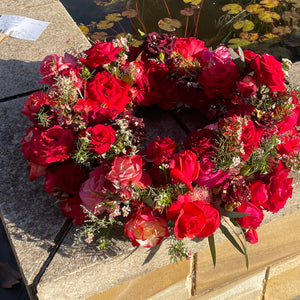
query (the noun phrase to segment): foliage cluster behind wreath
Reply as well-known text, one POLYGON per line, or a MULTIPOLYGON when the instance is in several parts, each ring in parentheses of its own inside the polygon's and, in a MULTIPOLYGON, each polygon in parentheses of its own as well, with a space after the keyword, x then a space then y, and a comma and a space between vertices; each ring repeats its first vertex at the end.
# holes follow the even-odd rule
POLYGON ((138 47, 130 35, 108 42, 98 42, 83 53, 47 56, 41 64, 42 83, 49 85, 46 91, 36 92, 29 96, 22 111, 33 122, 22 141, 22 151, 28 160, 30 180, 45 175, 45 191, 59 199, 61 209, 64 215, 83 227, 80 237, 88 243, 96 242, 103 249, 111 239, 110 231, 114 224, 122 224, 125 236, 129 238, 134 246, 152 247, 160 243, 165 238, 171 236, 169 252, 173 261, 190 255, 182 242, 184 238, 208 238, 215 265, 214 232, 219 228, 239 251, 247 257, 246 242, 255 243, 259 240, 256 231, 264 217, 264 211, 278 212, 292 195, 292 180, 289 176, 290 171, 299 168, 299 135, 296 128, 300 123, 299 93, 285 84, 285 72, 290 66, 289 61, 278 62, 273 56, 266 54, 260 55, 248 50, 233 51, 222 46, 214 50, 208 50, 203 41, 193 38, 182 38, 153 32, 146 36, 138 47), (205 126, 189 134, 186 140, 180 145, 169 137, 158 137, 143 148, 144 125, 143 120, 133 115, 135 107, 157 105, 166 110, 187 106, 197 109, 209 120, 205 126))

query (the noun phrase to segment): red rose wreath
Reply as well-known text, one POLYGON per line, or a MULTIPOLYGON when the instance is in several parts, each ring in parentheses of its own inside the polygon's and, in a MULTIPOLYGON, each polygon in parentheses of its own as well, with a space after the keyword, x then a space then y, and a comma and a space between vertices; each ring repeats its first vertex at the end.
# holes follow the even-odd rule
MULTIPOLYGON (((63 57, 55 54, 47 56, 41 64, 42 83, 49 85, 47 92, 37 92, 29 96, 22 111, 33 122, 22 141, 22 151, 28 160, 31 180, 44 175, 46 192, 55 196, 60 200, 62 213, 68 218, 72 218, 75 224, 84 224, 83 236, 87 243, 96 242, 103 246, 109 238, 108 234, 100 235, 95 224, 101 224, 101 232, 122 221, 124 233, 131 241, 134 246, 153 247, 169 236, 173 236, 170 254, 172 259, 186 257, 188 253, 183 245, 183 238, 209 238, 211 247, 214 233, 219 227, 231 241, 234 237, 226 227, 239 228, 248 242, 255 243, 258 239, 256 231, 264 217, 264 211, 278 212, 292 195, 292 179, 289 171, 299 168, 299 135, 296 129, 299 124, 299 94, 285 85, 285 72, 288 62, 281 63, 269 54, 260 55, 248 50, 234 51, 223 46, 213 50, 206 48, 203 41, 193 38, 181 38, 153 32, 146 37, 140 46, 134 47, 131 35, 109 42, 97 42, 89 49, 76 57, 68 53, 63 57), (179 144, 167 136, 159 137, 143 148, 142 143, 144 128, 143 120, 134 116, 133 112, 138 106, 159 105, 163 110, 179 109, 184 106, 191 106, 206 115, 206 125, 191 133, 183 143, 179 144)), ((244 243, 243 252, 247 255, 244 243)))

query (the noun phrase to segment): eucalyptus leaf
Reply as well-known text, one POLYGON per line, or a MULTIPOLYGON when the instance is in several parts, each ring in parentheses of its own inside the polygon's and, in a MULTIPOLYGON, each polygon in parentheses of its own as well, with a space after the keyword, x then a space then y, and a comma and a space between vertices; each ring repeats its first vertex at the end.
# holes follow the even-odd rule
POLYGON ((245 254, 242 248, 241 247, 230 232, 224 225, 220 224, 220 228, 222 232, 226 237, 238 251, 244 255, 245 255, 245 254))
MULTIPOLYGON (((243 55, 243 59, 233 50, 229 48, 228 50, 232 57, 233 61, 235 64, 239 73, 239 74, 243 75, 244 71, 246 67, 244 56, 243 55)), ((220 207, 221 210, 222 215, 230 217, 234 217, 229 215, 236 214, 236 212, 232 212, 228 211, 223 208, 220 207)))
POLYGON ((216 264, 216 250, 214 238, 214 234, 213 234, 209 236, 208 239, 210 250, 214 266, 215 268, 216 264))

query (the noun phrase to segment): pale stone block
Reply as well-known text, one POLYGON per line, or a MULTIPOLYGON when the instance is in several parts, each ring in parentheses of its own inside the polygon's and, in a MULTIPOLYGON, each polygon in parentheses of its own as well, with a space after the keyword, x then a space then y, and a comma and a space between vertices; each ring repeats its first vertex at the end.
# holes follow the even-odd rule
POLYGON ((5 9, 1 10, 1 13, 14 14, 50 22, 50 23, 40 37, 35 41, 28 41, 15 38, 8 38, 1 44, 0 53, 0 99, 13 96, 42 88, 42 85, 37 82, 42 78, 39 73, 40 63, 46 56, 54 53, 63 55, 64 51, 72 47, 77 47, 84 50, 90 47, 90 44, 67 12, 59 1, 28 1, 29 5, 25 0, 20 5, 15 2, 13 5, 11 1, 5 1, 4 5, 1 0, 0 9, 2 5, 5 9), (31 6, 29 2, 33 2, 31 6))

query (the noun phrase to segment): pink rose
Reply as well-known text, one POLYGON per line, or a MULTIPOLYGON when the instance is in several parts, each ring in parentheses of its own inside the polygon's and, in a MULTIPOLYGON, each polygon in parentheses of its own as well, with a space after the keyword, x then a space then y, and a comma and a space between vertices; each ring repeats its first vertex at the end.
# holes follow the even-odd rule
POLYGON ((142 157, 138 155, 134 155, 136 156, 126 157, 116 157, 114 160, 113 165, 111 170, 106 176, 106 178, 112 182, 115 185, 122 187, 126 187, 131 184, 138 184, 140 180, 142 177, 142 157))
POLYGON ((43 77, 41 82, 45 84, 51 85, 56 82, 56 77, 61 76, 59 75, 70 77, 76 76, 76 81, 81 82, 80 77, 79 79, 79 74, 82 68, 78 63, 75 57, 68 53, 66 53, 63 58, 61 55, 54 54, 46 56, 44 60, 41 63, 40 69, 40 73, 43 77))
POLYGON ((261 208, 250 202, 243 202, 236 210, 237 212, 246 213, 250 215, 239 218, 236 218, 237 223, 242 227, 246 229, 250 228, 255 229, 257 229, 260 225, 264 217, 264 215, 261 209, 261 208))
POLYGON ((110 63, 111 62, 116 60, 116 55, 123 49, 121 48, 115 48, 112 42, 103 42, 99 41, 101 42, 96 42, 92 47, 84 52, 87 56, 86 58, 80 58, 78 59, 86 65, 95 68, 101 65, 110 63))
POLYGON ((201 163, 200 161, 200 170, 199 175, 195 182, 198 186, 206 186, 212 189, 219 185, 227 178, 229 172, 225 172, 221 170, 215 171, 215 163, 208 158, 203 158, 201 163))
POLYGON ((173 183, 178 183, 183 182, 192 192, 193 188, 191 183, 197 179, 199 173, 200 167, 199 161, 197 161, 197 157, 196 154, 189 150, 184 151, 173 156, 173 158, 170 162, 170 175, 173 183))
POLYGON ((215 232, 220 225, 220 216, 218 211, 213 205, 208 202, 203 201, 199 200, 195 202, 190 194, 186 194, 178 196, 178 200, 172 203, 172 205, 168 208, 167 217, 169 219, 174 219, 175 223, 174 232, 177 239, 183 239, 184 237, 193 238, 195 237, 200 238, 204 238, 209 236, 215 232))
POLYGON ((161 242, 163 238, 169 236, 169 231, 167 225, 167 220, 160 216, 155 216, 154 212, 148 207, 139 212, 130 215, 125 225, 125 232, 124 230, 125 236, 130 238, 133 246, 138 246, 140 245, 147 248, 155 246, 161 242))
POLYGON ((247 75, 240 81, 237 81, 236 83, 238 91, 243 97, 247 98, 252 96, 256 94, 257 88, 255 78, 254 80, 253 76, 247 75))
POLYGON ((208 50, 204 51, 202 59, 203 62, 206 67, 209 67, 213 65, 220 64, 227 64, 231 62, 232 61, 232 57, 230 53, 226 47, 225 46, 221 46, 219 47, 213 51, 208 50))
POLYGON ((87 132, 90 134, 89 138, 89 142, 91 146, 91 150, 101 155, 111 148, 111 146, 115 141, 116 132, 113 129, 110 125, 105 125, 99 124, 95 126, 87 128, 87 132))
POLYGON ((28 161, 36 164, 42 166, 46 166, 50 163, 63 161, 70 157, 70 151, 73 145, 73 134, 72 130, 68 129, 64 129, 57 125, 55 125, 43 131, 36 127, 31 127, 27 130, 26 135, 21 141, 22 147, 22 151, 28 161))
POLYGON ((103 203, 105 197, 100 194, 106 194, 105 185, 105 176, 109 169, 105 166, 101 166, 96 168, 89 174, 89 178, 81 186, 79 194, 83 204, 89 211, 95 215, 99 215, 106 211, 106 208, 103 203))

